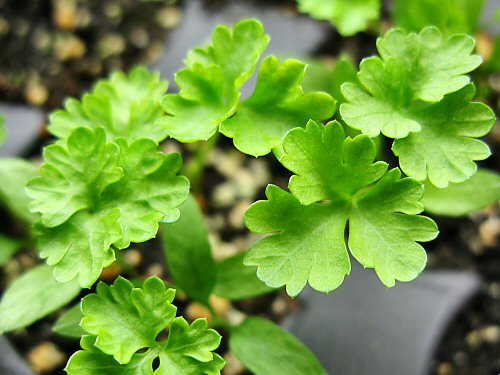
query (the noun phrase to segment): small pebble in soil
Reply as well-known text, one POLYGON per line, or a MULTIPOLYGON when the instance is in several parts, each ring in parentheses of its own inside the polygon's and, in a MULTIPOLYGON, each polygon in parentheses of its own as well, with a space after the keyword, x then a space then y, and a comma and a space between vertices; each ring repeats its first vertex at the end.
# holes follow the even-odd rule
POLYGON ((235 205, 231 210, 228 217, 228 221, 232 228, 237 229, 244 229, 245 225, 244 224, 244 215, 245 213, 252 203, 252 201, 248 200, 242 200, 235 205))
POLYGON ((212 322, 213 318, 212 314, 208 308, 202 304, 198 302, 192 302, 186 307, 185 312, 185 316, 191 321, 193 321, 199 318, 205 318, 209 321, 207 322, 212 322))
POLYGON ((10 31, 10 26, 8 22, 5 18, 0 16, 0 36, 2 36, 6 34, 10 31))
POLYGON ((224 359, 226 362, 224 369, 222 371, 222 375, 240 375, 245 373, 245 366, 230 352, 229 352, 224 355, 224 359))
POLYGON ((442 363, 438 366, 437 371, 438 375, 452 375, 453 373, 453 368, 451 364, 447 362, 443 362, 445 363, 442 363))
POLYGON ((142 262, 143 258, 143 256, 141 252, 135 249, 129 249, 124 252, 124 256, 126 261, 130 266, 135 267, 139 266, 142 262))
POLYGON ((77 28, 79 15, 77 9, 75 0, 52 0, 53 9, 52 18, 54 23, 58 28, 62 30, 71 31, 77 28))
POLYGON ((162 278, 164 271, 164 267, 159 263, 153 263, 146 271, 146 277, 157 276, 161 278, 162 278))
POLYGON ((213 192, 213 203, 216 208, 226 208, 232 206, 237 199, 238 193, 237 188, 232 182, 226 182, 216 186, 213 192))
POLYGON ((481 240, 482 240, 483 244, 489 247, 494 247, 497 245, 500 232, 500 218, 496 217, 491 217, 479 225, 479 232, 481 240))
POLYGON ((70 34, 59 34, 56 38, 54 49, 55 55, 59 61, 65 61, 69 60, 78 59, 84 56, 86 52, 87 48, 85 44, 81 39, 74 35, 70 34))
POLYGON ((27 102, 35 106, 39 106, 44 104, 47 100, 49 95, 47 88, 37 80, 32 80, 27 83, 24 91, 24 95, 27 102))
POLYGON ((217 296, 212 294, 209 299, 210 303, 215 311, 220 315, 222 316, 226 316, 228 312, 231 307, 231 303, 228 299, 217 296))
POLYGON ((498 344, 500 341, 500 327, 492 325, 493 326, 488 326, 483 328, 479 331, 479 335, 483 341, 489 344, 498 344))
POLYGON ((99 41, 97 45, 97 49, 99 54, 102 58, 107 58, 107 57, 119 55, 125 51, 126 45, 126 41, 120 34, 114 33, 108 33, 102 37, 99 41))
POLYGON ((168 6, 160 10, 156 15, 155 20, 158 25, 167 30, 175 28, 182 20, 182 14, 180 10, 176 7, 172 7, 168 6))
POLYGON ((113 282, 122 272, 123 271, 121 267, 115 263, 105 268, 102 272, 100 278, 103 282, 109 283, 113 282))
POLYGON ((40 373, 46 373, 52 371, 66 362, 67 358, 66 354, 61 351, 55 344, 50 342, 44 341, 39 344, 29 351, 27 355, 28 360, 31 366, 35 372, 40 373))
POLYGON ((243 322, 243 321, 247 316, 246 314, 234 308, 231 308, 226 315, 226 318, 229 323, 233 325, 238 325, 243 322))

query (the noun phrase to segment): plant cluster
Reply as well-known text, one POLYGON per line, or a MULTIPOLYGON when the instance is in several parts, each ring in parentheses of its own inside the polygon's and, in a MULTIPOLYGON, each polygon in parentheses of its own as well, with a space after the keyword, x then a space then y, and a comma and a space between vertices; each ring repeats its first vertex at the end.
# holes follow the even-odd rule
MULTIPOLYGON (((214 329, 221 328, 230 333, 229 349, 252 371, 260 375, 283 373, 326 374, 319 362, 303 344, 271 322, 253 316, 236 325, 217 315, 209 300, 212 293, 235 301, 263 294, 285 285, 288 294, 295 298, 308 283, 320 292, 331 292, 340 286, 351 269, 349 253, 366 268, 372 268, 387 287, 416 278, 426 266, 426 254, 420 242, 431 241, 439 232, 433 220, 421 214, 428 205, 435 212, 458 216, 499 200, 498 192, 479 194, 459 206, 443 207, 441 195, 453 201, 479 184, 500 184, 498 173, 477 170, 475 161, 487 158, 491 152, 479 138, 489 132, 496 118, 485 104, 472 102, 476 91, 467 74, 479 66, 481 59, 473 53, 474 39, 461 33, 445 37, 433 26, 411 34, 395 28, 377 41, 378 56, 365 58, 357 71, 346 61, 337 64, 335 89, 332 94, 302 90, 307 64, 293 59, 282 61, 271 55, 260 63, 255 91, 242 101, 240 89, 253 74, 270 40, 258 20, 243 20, 232 29, 218 25, 208 46, 191 50, 175 79, 180 89, 178 94, 167 93, 168 83, 140 66, 128 74, 116 73, 99 83, 80 99, 67 99, 63 109, 52 113, 48 129, 57 141, 43 150, 43 165, 38 169, 27 162, 7 158, 0 162, 1 178, 17 171, 10 187, 0 186, 0 196, 21 220, 32 224, 39 254, 46 262, 17 279, 7 290, 0 304, 0 330, 7 331, 26 326, 71 302, 83 288, 92 288, 105 267, 120 259, 122 250, 155 237, 163 223, 162 239, 169 267, 177 288, 212 311, 214 318, 210 328, 205 318, 189 323, 181 316, 176 317, 175 292, 156 276, 135 284, 119 276, 111 287, 102 282, 56 323, 56 332, 80 338, 82 349, 72 356, 65 370, 70 374, 219 374, 225 362, 216 352, 222 337, 214 329), (256 242, 248 251, 218 262, 213 258, 201 210, 193 195, 189 195, 190 181, 179 173, 182 169, 181 155, 163 153, 158 144, 169 136, 181 142, 207 141, 220 133, 232 139, 237 150, 258 157, 272 152, 292 175, 287 190, 271 184, 266 189, 267 200, 255 202, 245 214, 245 224, 252 232, 270 234, 256 242), (381 161, 380 134, 393 140, 392 152, 399 158, 399 167, 389 169, 388 163, 381 161)), ((378 13, 379 1, 356 2, 356 7, 340 1, 324 3, 329 5, 345 3, 346 34, 361 31, 378 13), (353 26, 350 18, 361 20, 353 26)), ((301 8, 313 13, 320 10, 312 1, 302 1, 301 8)))

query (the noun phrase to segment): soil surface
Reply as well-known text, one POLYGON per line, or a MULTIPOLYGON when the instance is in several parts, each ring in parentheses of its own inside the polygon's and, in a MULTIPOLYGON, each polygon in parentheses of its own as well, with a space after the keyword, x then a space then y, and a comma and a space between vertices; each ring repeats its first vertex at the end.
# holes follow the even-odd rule
MULTIPOLYGON (((65 95, 78 95, 98 77, 104 76, 112 69, 127 68, 139 62, 151 63, 163 52, 168 31, 176 26, 182 17, 182 7, 159 1, 18 0, 14 1, 0 0, 0 100, 26 103, 49 109, 60 106, 65 95)), ((494 206, 466 218, 454 219, 435 218, 440 228, 440 237, 428 245, 430 269, 448 268, 474 270, 482 277, 481 293, 474 297, 449 328, 440 345, 433 363, 432 375, 498 375, 500 371, 500 206, 494 206)), ((270 182, 286 188, 289 176, 272 155, 256 159, 243 155, 235 150, 230 141, 221 137, 215 149, 210 153, 202 187, 197 196, 205 211, 215 257, 220 259, 248 248, 258 237, 244 229, 242 215, 253 201, 264 198, 264 187, 270 182)), ((79 348, 78 340, 72 340, 54 334, 50 328, 60 314, 55 314, 26 329, 9 334, 9 338, 38 372, 52 375, 61 374, 67 358, 79 348)), ((145 277, 155 274, 170 280, 160 241, 153 240, 124 251, 123 261, 108 268, 101 278, 110 283, 119 273, 131 278, 145 277)), ((286 314, 300 307, 281 291, 269 295, 232 304, 219 298, 213 301, 222 314, 236 321, 245 313, 264 316, 278 322, 286 314)), ((318 56, 330 58, 347 51, 356 61, 375 52, 375 35, 368 33, 342 40, 332 27, 331 35, 316 52, 318 56)), ((0 273, 1 287, 38 261, 34 253, 28 250, 17 255, 0 273)), ((499 113, 500 75, 483 72, 476 77, 486 89, 480 91, 483 98, 499 113)), ((499 170, 500 162, 500 129, 498 125, 486 140, 495 155, 480 165, 499 170)), ((201 305, 187 301, 180 294, 175 301, 180 313, 191 319, 210 315, 201 305)), ((239 361, 226 353, 228 342, 223 342, 219 351, 227 359, 226 374, 246 374, 239 361)), ((24 229, 0 211, 1 231, 21 237, 24 229)), ((181 151, 187 164, 193 147, 168 140, 162 147, 168 152, 181 151)), ((296 11, 293 2, 286 0, 274 0, 273 4, 282 4, 284 12, 296 11)), ((224 7, 226 0, 207 1, 207 7, 224 7)), ((261 1, 262 6, 271 2, 261 1)))

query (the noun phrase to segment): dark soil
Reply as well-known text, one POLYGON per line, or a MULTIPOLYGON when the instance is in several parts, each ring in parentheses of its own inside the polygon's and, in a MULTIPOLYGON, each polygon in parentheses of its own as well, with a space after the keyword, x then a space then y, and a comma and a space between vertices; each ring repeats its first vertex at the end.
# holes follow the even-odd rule
MULTIPOLYGON (((66 95, 77 96, 93 82, 113 69, 125 69, 139 62, 152 62, 162 51, 169 28, 176 26, 177 8, 160 1, 74 0, 70 1, 28 0, 0 1, 0 100, 27 103, 49 109, 60 106, 66 95), (170 15, 170 21, 162 23, 154 16, 163 11, 170 15), (116 47, 111 55, 103 46, 103 40, 116 47), (76 6, 60 10, 63 3, 76 6), (74 20, 74 11, 80 16, 74 20)), ((499 375, 500 368, 500 205, 465 218, 457 219, 435 218, 440 228, 441 235, 429 245, 429 268, 465 269, 477 272, 482 278, 481 289, 450 326, 440 345, 433 363, 432 375, 499 375)), ((205 183, 198 196, 207 213, 207 224, 214 237, 214 248, 217 257, 245 249, 255 240, 234 217, 248 204, 264 197, 264 187, 267 181, 286 188, 289 175, 272 156, 255 159, 236 154, 229 140, 220 138, 205 174, 205 183), (237 182, 243 176, 258 181, 247 193, 239 193, 237 182), (232 169, 224 169, 219 165, 235 158, 239 160, 232 169), (232 185, 236 193, 228 196, 222 189, 232 185)), ((159 240, 153 240, 126 251, 124 261, 107 269, 101 278, 110 283, 119 273, 133 279, 155 274, 170 280, 159 240)), ((66 358, 79 348, 78 340, 67 339, 52 333, 51 327, 58 313, 8 336, 24 356, 43 343, 52 342, 66 358)), ((280 292, 238 303, 230 308, 244 313, 265 316, 278 322, 283 315, 298 306, 280 292)), ((331 36, 316 53, 320 56, 336 56, 347 50, 358 60, 375 52, 375 36, 364 33, 354 38, 341 39, 332 27, 331 36)), ((34 253, 27 251, 17 255, 12 263, 0 273, 0 285, 37 262, 34 253)), ((480 78, 488 88, 483 96, 498 113, 499 80, 486 71, 480 78)), ((495 155, 481 165, 496 169, 500 167, 500 129, 496 129, 487 139, 495 155)), ((22 234, 22 228, 12 222, 4 213, 0 213, 1 230, 17 235, 22 234)), ((176 300, 180 313, 190 314, 192 305, 180 296, 176 300)), ((169 141, 165 147, 181 148, 188 163, 191 148, 169 141)), ((274 0, 274 4, 283 4, 287 12, 295 8, 290 0, 274 0)), ((228 1, 206 0, 206 6, 216 9, 228 1)), ((46 374, 62 374, 63 364, 46 374)), ((221 355, 228 348, 225 341, 220 348, 221 355)), ((263 6, 272 2, 259 1, 263 6)))

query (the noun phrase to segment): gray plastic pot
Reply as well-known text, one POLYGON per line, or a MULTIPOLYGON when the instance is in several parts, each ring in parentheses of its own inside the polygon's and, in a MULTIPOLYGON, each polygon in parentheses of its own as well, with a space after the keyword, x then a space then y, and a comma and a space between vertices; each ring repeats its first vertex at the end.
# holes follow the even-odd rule
POLYGON ((353 260, 352 273, 338 290, 328 295, 308 289, 300 296, 303 308, 283 321, 283 326, 297 336, 314 352, 330 374, 355 375, 385 375, 394 374, 417 375, 428 374, 433 356, 447 327, 471 296, 478 290, 480 284, 478 276, 470 273, 455 271, 427 271, 412 283, 399 283, 394 288, 388 289, 379 281, 373 270, 365 270, 353 260))

